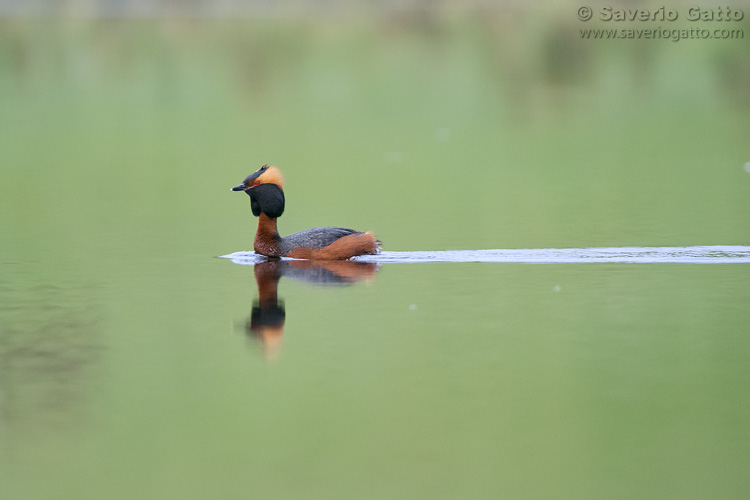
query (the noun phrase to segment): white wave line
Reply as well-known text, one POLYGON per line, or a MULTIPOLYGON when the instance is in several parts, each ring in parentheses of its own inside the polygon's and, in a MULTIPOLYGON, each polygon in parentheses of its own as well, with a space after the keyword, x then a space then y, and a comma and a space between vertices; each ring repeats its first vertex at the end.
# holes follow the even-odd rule
MULTIPOLYGON (((360 262, 393 263, 460 262, 513 263, 681 263, 704 264, 727 264, 750 263, 750 246, 693 246, 689 247, 625 247, 517 249, 457 250, 431 251, 384 251, 376 255, 361 256, 351 259, 360 262)), ((253 264, 264 261, 266 258, 252 252, 236 252, 220 257, 229 259, 238 264, 253 264)))

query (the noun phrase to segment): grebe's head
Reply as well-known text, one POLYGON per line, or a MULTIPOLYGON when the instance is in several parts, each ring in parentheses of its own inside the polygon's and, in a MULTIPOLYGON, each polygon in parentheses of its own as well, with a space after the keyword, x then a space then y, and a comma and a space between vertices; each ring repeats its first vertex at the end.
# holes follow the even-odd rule
POLYGON ((251 200, 251 208, 254 215, 259 217, 262 213, 271 218, 278 218, 283 214, 285 205, 285 199, 283 191, 283 178, 278 168, 269 165, 265 165, 257 171, 250 175, 239 185, 232 188, 232 191, 243 191, 248 194, 251 200))
POLYGON ((232 191, 248 191, 262 184, 273 184, 280 188, 283 188, 283 176, 277 167, 266 165, 264 165, 257 171, 245 178, 245 180, 239 185, 232 188, 232 191))

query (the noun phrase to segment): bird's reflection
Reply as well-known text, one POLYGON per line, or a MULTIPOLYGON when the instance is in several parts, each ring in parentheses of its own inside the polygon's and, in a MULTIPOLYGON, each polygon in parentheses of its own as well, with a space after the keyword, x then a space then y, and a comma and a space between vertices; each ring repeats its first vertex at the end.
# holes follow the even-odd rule
POLYGON ((378 265, 374 263, 345 261, 272 260, 254 264, 254 273, 258 291, 258 296, 254 301, 252 312, 245 326, 246 333, 262 344, 267 359, 274 359, 278 356, 282 342, 286 313, 283 301, 278 299, 278 284, 282 276, 289 277, 302 281, 319 285, 334 286, 348 285, 360 281, 373 279, 378 271, 378 265))

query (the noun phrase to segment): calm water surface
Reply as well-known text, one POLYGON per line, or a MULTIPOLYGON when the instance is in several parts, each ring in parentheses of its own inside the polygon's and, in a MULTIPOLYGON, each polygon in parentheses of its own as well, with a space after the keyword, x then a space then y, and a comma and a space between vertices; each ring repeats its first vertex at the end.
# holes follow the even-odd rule
POLYGON ((747 397, 750 264, 699 265, 600 263, 538 265, 483 263, 383 264, 363 262, 314 264, 304 261, 260 262, 253 266, 183 255, 109 264, 111 275, 73 272, 65 278, 28 280, 35 269, 72 268, 76 262, 14 263, 2 289, 2 465, 7 474, 3 487, 8 498, 202 498, 220 492, 223 497, 332 498, 494 497, 497 493, 527 498, 560 497, 704 497, 721 491, 725 498, 740 498, 746 487, 743 471, 750 442, 745 417, 750 407, 747 397))
POLYGON ((562 13, 484 12, 455 18, 395 16, 369 19, 157 20, 0 20, 0 498, 7 499, 557 499, 745 499, 750 491, 750 389, 750 264, 749 69, 743 40, 584 44, 577 36, 576 5, 562 13), (282 234, 325 224, 373 230, 384 243, 384 254, 350 263, 264 262, 250 253, 255 222, 246 197, 228 190, 265 162, 279 165, 286 177, 287 210, 279 223, 282 234))

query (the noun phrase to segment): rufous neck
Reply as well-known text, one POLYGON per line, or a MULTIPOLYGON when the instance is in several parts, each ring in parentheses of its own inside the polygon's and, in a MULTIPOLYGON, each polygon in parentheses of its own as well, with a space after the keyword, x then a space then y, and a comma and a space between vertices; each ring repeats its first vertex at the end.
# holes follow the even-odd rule
POLYGON ((259 214, 259 221, 256 235, 262 235, 263 238, 275 239, 279 238, 277 227, 277 219, 268 216, 264 213, 259 214))

